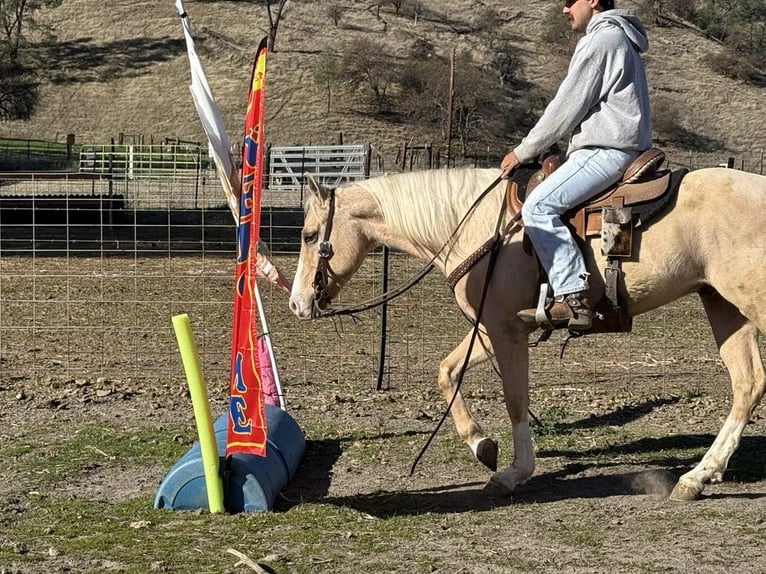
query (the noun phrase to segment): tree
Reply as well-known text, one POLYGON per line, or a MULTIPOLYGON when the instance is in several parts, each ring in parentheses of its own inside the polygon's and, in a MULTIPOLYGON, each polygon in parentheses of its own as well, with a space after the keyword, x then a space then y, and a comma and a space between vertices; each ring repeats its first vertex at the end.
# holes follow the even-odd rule
POLYGON ((0 0, 0 119, 29 119, 39 98, 38 83, 30 51, 25 49, 31 42, 35 32, 44 33, 49 31, 39 24, 35 15, 42 7, 52 7, 60 4, 62 0, 0 0))
POLYGON ((666 10, 674 16, 664 18, 677 23, 678 17, 691 24, 695 29, 724 46, 724 51, 708 57, 708 62, 715 71, 724 75, 746 81, 761 82, 764 76, 766 63, 766 4, 761 0, 707 0, 690 4, 688 0, 654 0, 660 3, 664 15, 666 10))
POLYGON ((338 3, 334 3, 327 6, 325 12, 328 17, 333 23, 335 27, 338 27, 343 15, 346 11, 346 7, 338 3))
POLYGON ((447 133, 449 123, 449 89, 450 61, 431 55, 423 59, 411 58, 399 77, 399 85, 401 90, 400 111, 415 123, 429 124, 440 131, 445 141, 451 134, 460 143, 464 159, 473 142, 481 138, 495 139, 501 137, 506 130, 507 121, 513 114, 503 106, 505 95, 494 79, 474 62, 468 52, 462 52, 456 58, 452 103, 452 134, 447 133))
POLYGON ((275 45, 278 28, 280 23, 287 0, 262 0, 265 2, 267 9, 269 24, 267 47, 270 52, 276 52, 275 45), (272 4, 276 4, 276 8, 272 10, 272 4))
POLYGON ((463 157, 465 158, 471 142, 478 138, 480 134, 498 136, 503 133, 492 133, 496 126, 503 126, 502 113, 498 103, 502 101, 503 95, 491 77, 474 63, 471 53, 467 51, 457 56, 456 63, 453 109, 453 128, 461 145, 463 157))
POLYGON ((391 59, 387 57, 385 47, 377 42, 364 38, 352 42, 345 51, 342 59, 341 66, 342 73, 352 87, 368 90, 374 106, 379 113, 384 111, 389 100, 388 91, 394 82, 397 74, 396 67, 391 59))
POLYGON ((393 7, 394 13, 398 16, 402 8, 405 3, 405 0, 375 0, 372 6, 375 8, 377 18, 380 19, 380 11, 381 7, 389 5, 393 7))
POLYGON ((339 57, 329 52, 324 52, 321 56, 316 66, 313 71, 313 78, 315 83, 326 92, 327 100, 327 113, 330 113, 333 90, 334 87, 343 83, 343 76, 339 57))
POLYGON ((766 20, 766 3, 747 0, 719 0, 715 2, 708 0, 694 16, 696 23, 708 34, 738 51, 748 53, 759 52, 764 24, 766 20))
POLYGON ((404 0, 389 0, 388 4, 391 4, 394 9, 395 15, 399 15, 401 9, 404 3, 404 0))
POLYGON ((494 50, 487 65, 487 67, 498 75, 500 87, 504 87, 507 83, 512 81, 516 76, 518 71, 521 67, 519 59, 517 55, 517 50, 510 39, 502 38, 494 50))
POLYGON ((0 55, 5 65, 16 66, 20 62, 20 51, 28 37, 27 30, 38 30, 42 29, 38 24, 35 16, 37 11, 44 7, 53 7, 59 5, 62 0, 0 0, 0 32, 2 36, 1 51, 0 55))

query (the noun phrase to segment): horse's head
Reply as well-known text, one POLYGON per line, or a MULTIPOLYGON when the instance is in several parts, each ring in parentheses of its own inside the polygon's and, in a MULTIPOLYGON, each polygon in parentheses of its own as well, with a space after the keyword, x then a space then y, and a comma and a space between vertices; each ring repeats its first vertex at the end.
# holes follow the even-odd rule
POLYGON ((289 307, 296 316, 303 319, 316 318, 325 311, 341 289, 358 269, 372 244, 363 231, 363 221, 365 213, 359 213, 355 206, 358 194, 351 188, 340 194, 323 186, 309 175, 307 177, 312 194, 306 202, 299 260, 290 297, 289 307))

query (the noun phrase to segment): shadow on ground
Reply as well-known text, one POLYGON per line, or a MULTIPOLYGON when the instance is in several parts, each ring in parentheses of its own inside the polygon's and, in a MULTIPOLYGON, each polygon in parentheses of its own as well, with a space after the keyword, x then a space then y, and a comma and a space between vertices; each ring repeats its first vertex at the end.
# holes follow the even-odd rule
POLYGON ((553 473, 547 473, 533 478, 512 496, 506 497, 491 496, 484 491, 484 483, 475 482, 409 491, 389 492, 385 491, 346 497, 326 498, 322 502, 351 508, 382 518, 404 515, 415 515, 427 512, 436 513, 456 513, 486 511, 510 505, 547 503, 570 499, 652 494, 658 496, 667 496, 675 483, 676 475, 667 471, 646 471, 572 478, 570 474, 582 471, 583 465, 569 465, 566 469, 553 473))
POLYGON ((681 397, 670 397, 654 398, 635 405, 621 406, 614 410, 597 416, 593 416, 568 423, 559 423, 555 425, 555 431, 564 433, 580 429, 594 428, 604 426, 618 426, 627 424, 636 420, 650 413, 657 408, 677 403, 681 400, 681 397))
MULTIPOLYGON (((696 465, 702 457, 701 451, 706 450, 714 443, 715 436, 711 434, 681 434, 661 437, 642 438, 631 442, 610 445, 606 448, 596 448, 584 450, 556 449, 538 450, 537 457, 558 457, 574 460, 585 458, 589 459, 594 457, 608 459, 626 455, 642 455, 653 454, 651 464, 668 469, 678 469, 682 474, 696 465)), ((739 447, 730 460, 724 480, 733 480, 739 482, 756 482, 766 479, 766 436, 746 436, 741 439, 739 447)), ((610 466, 608 462, 594 464, 596 466, 610 466)))
MULTIPOLYGON (((342 497, 322 498, 321 502, 354 509, 381 518, 406 515, 415 515, 428 512, 449 514, 486 511, 510 505, 529 505, 579 499, 599 499, 615 496, 651 496, 659 499, 668 497, 683 469, 656 469, 589 476, 574 476, 590 468, 601 468, 600 465, 588 465, 572 464, 558 472, 546 473, 532 478, 512 496, 503 498, 491 496, 484 492, 484 483, 475 482, 409 491, 380 491, 373 493, 342 497)), ((764 499, 766 494, 749 492, 702 495, 708 499, 729 498, 764 499)))
MULTIPOLYGON (((484 482, 470 482, 440 486, 425 489, 381 491, 341 497, 328 497, 333 469, 343 450, 343 439, 308 441, 305 457, 297 474, 274 509, 283 511, 304 502, 319 502, 351 508, 378 517, 421 514, 425 512, 454 513, 485 511, 513 504, 553 503, 560 500, 639 495, 668 497, 679 476, 696 465, 715 439, 712 434, 683 434, 639 440, 586 450, 550 449, 538 451, 538 457, 553 457, 568 460, 560 470, 537 475, 510 497, 494 497, 484 491, 484 482), (624 462, 625 455, 650 455, 650 461, 624 462), (638 466, 643 468, 624 471, 638 466)), ((745 436, 730 461, 725 480, 744 483, 766 480, 766 436, 745 436)), ((606 415, 562 425, 562 431, 625 423, 640 417, 661 404, 671 403, 676 399, 662 399, 633 407, 620 409, 606 415)), ((711 498, 764 498, 766 493, 750 493, 707 494, 711 498)))
POLYGON ((321 500, 329 491, 333 467, 342 453, 341 440, 331 439, 323 440, 307 440, 305 453, 295 476, 277 499, 274 506, 275 511, 285 511, 298 504, 321 500))

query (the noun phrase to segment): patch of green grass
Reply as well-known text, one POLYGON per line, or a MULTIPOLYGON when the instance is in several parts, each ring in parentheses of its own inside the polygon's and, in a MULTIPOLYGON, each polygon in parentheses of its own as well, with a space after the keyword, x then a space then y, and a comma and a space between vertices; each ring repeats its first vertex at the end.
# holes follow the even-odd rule
POLYGON ((160 431, 147 428, 126 432, 111 426, 101 425, 89 425, 75 430, 72 434, 51 435, 48 427, 30 431, 19 441, 0 447, 0 458, 28 474, 37 484, 54 484, 72 477, 80 476, 83 471, 96 465, 103 467, 125 465, 162 465, 171 466, 188 447, 173 440, 173 435, 178 433, 179 429, 169 432, 167 428, 160 431))
MULTIPOLYGON (((64 142, 56 142, 43 140, 12 138, 0 138, 0 150, 6 151, 37 152, 53 152, 66 153, 68 145, 64 142)), ((73 147, 73 153, 79 153, 79 144, 73 147)))
POLYGON ((536 436, 548 436, 560 434, 560 425, 566 417, 567 413, 565 409, 561 407, 556 406, 544 409, 538 414, 536 422, 533 426, 533 431, 536 436))
POLYGON ((400 546, 428 533, 439 517, 405 516, 379 520, 354 509, 325 504, 303 504, 283 513, 264 512, 233 515, 213 515, 203 512, 178 512, 152 509, 149 497, 144 496, 116 504, 55 496, 29 495, 23 500, 27 509, 4 528, 4 538, 12 543, 0 545, 0 564, 19 564, 23 572, 41 566, 56 571, 57 558, 84 565, 107 562, 120 565, 120 571, 143 574, 152 570, 171 572, 231 572, 236 558, 226 553, 226 548, 234 548, 278 572, 312 573, 333 570, 331 566, 346 563, 350 554, 361 560, 377 560, 382 564, 409 561, 415 568, 409 571, 423 571, 420 553, 408 558, 399 556, 400 546))
POLYGON ((543 565, 538 560, 521 555, 521 551, 515 548, 513 552, 495 552, 488 554, 484 557, 487 562, 498 566, 504 569, 512 568, 512 572, 523 572, 532 574, 536 574, 543 571, 543 565))
POLYGON ((27 455, 35 449, 34 445, 27 443, 12 442, 0 447, 0 459, 5 460, 10 460, 27 455))

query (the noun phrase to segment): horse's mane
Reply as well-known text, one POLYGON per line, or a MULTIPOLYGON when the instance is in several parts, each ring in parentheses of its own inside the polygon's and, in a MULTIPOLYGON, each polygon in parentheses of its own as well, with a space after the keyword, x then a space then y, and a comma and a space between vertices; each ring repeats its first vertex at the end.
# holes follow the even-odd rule
POLYGON ((444 243, 473 203, 477 195, 487 187, 499 174, 499 169, 486 169, 455 168, 411 172, 369 179, 355 184, 369 192, 378 203, 386 223, 396 227, 420 245, 438 248, 444 243))

